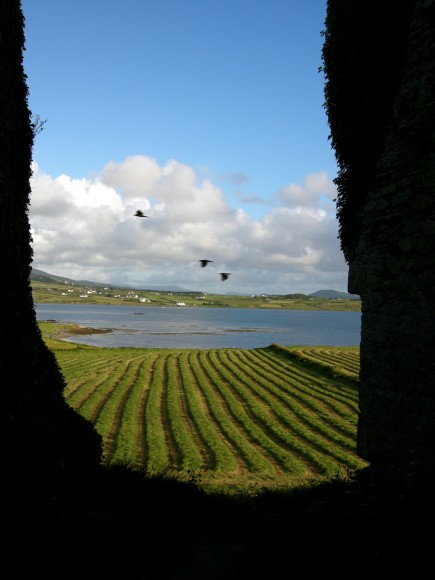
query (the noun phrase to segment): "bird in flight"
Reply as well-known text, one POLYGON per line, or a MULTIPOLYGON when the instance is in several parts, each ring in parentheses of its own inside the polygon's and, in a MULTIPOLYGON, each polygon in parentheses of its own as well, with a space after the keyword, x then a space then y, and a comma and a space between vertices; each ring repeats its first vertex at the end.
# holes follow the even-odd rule
POLYGON ((206 267, 208 263, 213 262, 214 261, 206 259, 202 259, 198 261, 200 262, 202 268, 206 267))
POLYGON ((223 281, 227 280, 230 275, 230 273, 222 273, 224 272, 220 273, 221 279, 223 281))
POLYGON ((135 214, 133 214, 137 217, 150 217, 145 215, 144 214, 141 210, 137 210, 135 214))

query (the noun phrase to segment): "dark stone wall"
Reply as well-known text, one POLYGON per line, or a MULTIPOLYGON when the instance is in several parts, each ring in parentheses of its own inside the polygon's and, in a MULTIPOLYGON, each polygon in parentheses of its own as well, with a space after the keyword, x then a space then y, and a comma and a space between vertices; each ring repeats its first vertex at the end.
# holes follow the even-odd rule
POLYGON ((2 440, 0 459, 8 486, 6 495, 18 493, 19 485, 45 478, 48 473, 68 473, 74 470, 93 470, 99 467, 102 453, 102 439, 93 426, 66 403, 63 394, 65 381, 54 355, 44 343, 37 324, 30 282, 31 261, 33 256, 28 210, 30 195, 31 162, 35 128, 28 105, 28 88, 23 66, 24 37, 24 18, 19 0, 1 0, 0 5, 0 262, 1 267, 0 286, 0 363, 1 391, 0 420, 2 440))
POLYGON ((401 85, 396 95, 383 149, 378 156, 372 181, 360 216, 361 230, 355 254, 349 264, 349 292, 359 294, 362 299, 361 369, 360 410, 357 447, 359 455, 375 464, 400 465, 416 462, 433 466, 435 455, 435 0, 416 1, 412 18, 401 85))

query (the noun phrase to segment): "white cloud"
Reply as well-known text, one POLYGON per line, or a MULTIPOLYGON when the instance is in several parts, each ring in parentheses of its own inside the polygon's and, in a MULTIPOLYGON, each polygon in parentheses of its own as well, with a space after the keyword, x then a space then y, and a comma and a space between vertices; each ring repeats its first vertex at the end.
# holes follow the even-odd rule
POLYGON ((330 210, 336 188, 323 172, 307 176, 302 185, 290 184, 282 188, 274 198, 280 203, 259 219, 252 218, 245 207, 231 210, 223 192, 209 180, 200 178, 192 168, 172 160, 161 166, 153 159, 143 156, 132 156, 119 163, 109 162, 100 173, 88 178, 73 179, 65 175, 54 178, 41 172, 35 163, 33 170, 31 203, 29 209, 34 251, 34 267, 62 276, 106 282, 145 285, 176 284, 185 288, 213 293, 239 292, 254 293, 310 293, 322 288, 347 289, 347 268, 338 244, 336 214, 330 210), (220 282, 219 271, 230 271, 233 275, 224 283, 220 282), (200 268, 198 260, 204 258, 214 260, 207 268, 200 268), (147 218, 133 217, 137 209, 145 210, 147 218))
POLYGON ((277 196, 280 201, 288 207, 297 207, 312 208, 317 207, 321 200, 325 198, 332 200, 336 195, 336 188, 325 172, 320 172, 309 175, 305 177, 302 185, 292 183, 284 187, 279 191, 277 196))

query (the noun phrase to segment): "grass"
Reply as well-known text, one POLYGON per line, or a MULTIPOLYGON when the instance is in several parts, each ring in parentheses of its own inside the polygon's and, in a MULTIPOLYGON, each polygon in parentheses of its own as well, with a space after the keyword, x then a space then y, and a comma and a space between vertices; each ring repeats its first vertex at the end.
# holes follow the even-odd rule
POLYGON ((120 289, 89 288, 85 286, 74 286, 57 283, 48 284, 44 282, 31 281, 34 303, 71 304, 130 305, 146 308, 150 306, 176 306, 177 302, 184 302, 187 307, 240 308, 315 310, 354 311, 361 312, 361 300, 345 300, 310 298, 304 295, 284 296, 250 296, 201 294, 194 292, 172 292, 135 290, 132 292, 126 289, 120 289), (141 298, 147 302, 140 302, 141 298))
MULTIPOLYGON (((110 464, 90 473, 54 471, 31 479, 5 472, 2 482, 3 568, 15 577, 32 577, 41 572, 45 578, 127 578, 131 580, 234 580, 332 575, 340 580, 353 575, 369 577, 375 572, 387 576, 404 574, 408 577, 424 577, 433 564, 431 526, 434 513, 433 475, 414 464, 404 472, 391 467, 350 469, 327 478, 281 488, 265 486, 230 494, 203 488, 196 472, 151 475, 132 466, 110 464)), ((227 369, 214 379, 205 373, 219 354, 198 359, 194 350, 184 362, 176 351, 166 360, 158 350, 143 358, 142 353, 127 352, 128 363, 120 356, 115 380, 105 376, 104 367, 115 362, 104 349, 77 346, 59 339, 72 328, 41 323, 46 342, 64 362, 78 356, 86 370, 74 388, 94 391, 109 386, 105 394, 118 390, 121 409, 107 433, 106 444, 111 451, 116 440, 125 453, 143 460, 154 449, 157 458, 160 448, 152 436, 144 447, 146 426, 138 421, 147 408, 151 420, 159 406, 146 404, 153 389, 155 400, 165 401, 157 415, 165 426, 172 416, 189 416, 196 429, 183 422, 171 441, 181 450, 190 448, 186 436, 193 441, 208 441, 215 460, 208 464, 210 471, 233 456, 230 443, 240 443, 240 454, 254 466, 263 452, 244 437, 223 402, 224 392, 244 408, 246 425, 256 403, 262 409, 257 421, 269 420, 273 413, 285 412, 285 402, 291 394, 279 389, 278 378, 298 377, 300 400, 293 395, 293 412, 301 414, 297 424, 302 433, 304 417, 313 420, 313 411, 306 398, 311 384, 311 403, 318 405, 317 421, 323 429, 322 413, 339 422, 348 404, 356 372, 353 351, 328 350, 328 357, 316 348, 297 347, 289 349, 277 346, 257 351, 231 351, 232 357, 218 359, 227 369), (161 385, 166 373, 177 376, 163 400, 161 385), (259 380, 253 385, 247 360, 254 357, 259 380), (135 423, 135 437, 118 426, 135 423), (185 399, 179 396, 184 384, 185 399)), ((168 440, 159 429, 161 450, 167 448, 168 440)), ((94 405, 95 417, 103 415, 104 404, 94 405)), ((275 445, 281 435, 275 432, 275 445)))
POLYGON ((193 477, 205 489, 246 493, 265 488, 285 488, 309 484, 368 465, 356 455, 359 347, 281 347, 277 345, 251 350, 237 349, 185 350, 122 348, 106 349, 74 344, 58 339, 74 332, 84 332, 79 326, 41 322, 40 327, 47 345, 53 350, 66 380, 65 398, 70 405, 92 423, 104 439, 104 465, 127 465, 154 475, 173 475, 186 481, 193 477))

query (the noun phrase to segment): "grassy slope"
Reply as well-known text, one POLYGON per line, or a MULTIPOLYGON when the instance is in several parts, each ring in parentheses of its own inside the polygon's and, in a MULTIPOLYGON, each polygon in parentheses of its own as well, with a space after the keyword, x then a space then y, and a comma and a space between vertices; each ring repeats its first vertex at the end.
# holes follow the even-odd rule
POLYGON ((157 439, 160 433, 160 420, 165 421, 169 401, 173 400, 171 427, 166 428, 159 460, 185 478, 196 472, 203 485, 243 489, 278 486, 300 485, 303 479, 317 480, 331 473, 361 466, 365 463, 355 456, 355 436, 359 348, 282 348, 273 346, 254 350, 232 349, 191 350, 149 349, 101 349, 60 341, 52 337, 68 332, 68 325, 58 332, 57 324, 41 323, 46 342, 53 350, 68 382, 65 396, 70 405, 94 423, 105 442, 105 464, 121 461, 133 461, 137 466, 152 465, 158 458, 148 450, 144 459, 142 452, 147 446, 137 447, 136 438, 139 432, 148 439, 155 428, 157 439), (148 416, 144 433, 136 409, 154 393, 157 384, 164 385, 143 408, 139 416, 148 416), (355 361, 354 373, 340 369, 340 357, 346 353, 355 361), (319 352, 319 362, 313 362, 307 357, 319 352), (210 407, 204 410, 205 401, 214 409, 210 417, 210 407), (201 432, 201 441, 197 441, 198 427, 201 432), (177 445, 171 438, 176 435, 177 445))
POLYGON ((143 307, 152 306, 175 306, 177 302, 184 302, 186 306, 204 307, 267 308, 282 309, 315 310, 360 311, 362 302, 355 300, 335 300, 303 297, 289 298, 282 296, 257 297, 222 295, 208 295, 203 297, 190 293, 180 293, 141 291, 134 291, 131 295, 127 289, 114 289, 109 291, 99 288, 93 289, 97 292, 88 294, 89 288, 76 286, 72 287, 61 284, 48 284, 32 280, 32 290, 35 303, 51 303, 121 305, 131 305, 143 307), (150 301, 148 302, 139 302, 140 297, 150 301))
POLYGON ((45 578, 75 577, 168 580, 221 580, 267 578, 276 579, 328 574, 336 578, 371 576, 375 573, 389 575, 404 573, 409 577, 424 577, 433 563, 431 525, 434 512, 432 477, 412 465, 406 473, 368 468, 347 478, 288 493, 265 492, 254 497, 224 497, 205 495, 192 484, 155 479, 123 469, 102 470, 97 473, 68 475, 64 480, 11 481, 5 477, 3 526, 6 532, 3 548, 3 567, 14 570, 15 577, 33 576, 42 571, 45 578))
MULTIPOLYGON (((252 497, 224 497, 204 494, 194 484, 149 477, 123 468, 103 469, 93 473, 39 476, 31 480, 4 474, 2 487, 3 567, 16 578, 42 575, 46 578, 127 578, 131 580, 238 580, 262 578, 279 579, 329 575, 338 578, 402 575, 421 579, 433 565, 433 542, 431 529, 434 513, 433 474, 413 465, 404 474, 392 469, 381 470, 370 467, 343 478, 287 493, 264 492, 252 497)), ((6 386, 12 389, 13 381, 6 386)))

